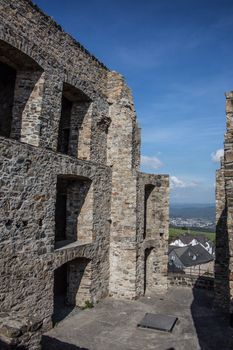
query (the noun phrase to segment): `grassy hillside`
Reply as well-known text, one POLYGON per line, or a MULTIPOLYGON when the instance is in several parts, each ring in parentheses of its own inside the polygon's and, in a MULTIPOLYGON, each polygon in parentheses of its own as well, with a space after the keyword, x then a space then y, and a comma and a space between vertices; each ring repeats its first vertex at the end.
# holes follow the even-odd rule
MULTIPOLYGON (((169 241, 173 240, 175 237, 183 234, 188 232, 188 230, 186 229, 170 227, 169 230, 169 241)), ((215 240, 215 233, 213 232, 208 232, 200 231, 192 229, 189 229, 189 234, 196 235, 201 235, 201 234, 205 235, 209 239, 214 242, 215 240)))

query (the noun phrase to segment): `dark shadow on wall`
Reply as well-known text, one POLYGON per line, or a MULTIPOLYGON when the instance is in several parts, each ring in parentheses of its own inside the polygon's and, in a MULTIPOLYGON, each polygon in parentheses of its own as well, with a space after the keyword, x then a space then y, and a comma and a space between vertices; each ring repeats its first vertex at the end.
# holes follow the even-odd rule
POLYGON ((67 263, 57 268, 54 272, 54 307, 52 319, 53 319, 53 323, 54 325, 59 322, 66 318, 72 311, 74 309, 75 305, 70 305, 67 301, 68 276, 68 265, 67 263))
MULTIPOLYGON (((227 206, 225 203, 225 207, 220 216, 216 226, 216 251, 214 271, 215 277, 215 294, 214 307, 216 310, 221 309, 229 310, 230 302, 230 298, 229 275, 229 239, 227 227, 227 206)), ((231 320, 231 324, 233 325, 233 320, 231 320)))
MULTIPOLYGON (((199 343, 201 350, 218 350, 222 349, 227 350, 232 350, 233 331, 229 324, 229 318, 227 314, 222 311, 216 310, 213 307, 214 295, 213 291, 210 291, 199 289, 194 286, 193 291, 193 301, 191 305, 191 312, 199 343)), ((197 279, 196 285, 201 284, 197 279)))
POLYGON ((215 275, 214 288, 214 292, 203 291, 196 288, 199 285, 200 276, 193 289, 193 296, 194 298, 191 307, 191 311, 199 342, 200 349, 217 350, 221 349, 228 350, 233 349, 233 330, 230 326, 233 320, 229 320, 230 293, 229 278, 229 238, 227 228, 227 206, 226 203, 222 211, 216 226, 216 251, 214 271, 215 275))
POLYGON ((149 257, 151 253, 153 248, 148 248, 145 250, 144 263, 144 294, 145 294, 148 286, 148 282, 147 280, 148 274, 148 267, 149 257))
POLYGON ((8 344, 2 340, 0 340, 0 350, 29 350, 28 348, 24 346, 20 346, 8 344))
POLYGON ((16 80, 15 87, 17 94, 15 93, 14 103, 12 111, 14 117, 12 118, 11 131, 10 137, 17 140, 22 140, 20 141, 25 142, 24 138, 21 139, 23 114, 25 113, 26 122, 28 122, 27 114, 32 116, 32 113, 35 119, 37 114, 34 106, 32 103, 32 99, 35 100, 39 97, 39 89, 35 87, 38 83, 42 75, 43 71, 30 71, 18 73, 16 80))
POLYGON ((42 339, 42 350, 89 350, 86 348, 80 347, 75 345, 60 341, 58 339, 47 336, 43 336, 42 339))

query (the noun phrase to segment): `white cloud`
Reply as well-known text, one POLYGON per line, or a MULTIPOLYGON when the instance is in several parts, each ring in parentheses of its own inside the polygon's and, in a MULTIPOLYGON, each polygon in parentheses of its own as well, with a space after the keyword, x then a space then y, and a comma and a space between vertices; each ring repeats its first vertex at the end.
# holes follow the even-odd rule
POLYGON ((223 149, 219 149, 215 152, 211 153, 211 158, 212 162, 219 162, 222 156, 224 156, 224 151, 223 149))
POLYGON ((158 169, 162 167, 163 165, 163 164, 160 160, 160 159, 154 156, 155 157, 145 156, 142 155, 141 158, 141 163, 145 168, 150 169, 158 169))
POLYGON ((170 184, 172 189, 175 188, 186 188, 195 187, 199 185, 198 181, 190 180, 192 181, 183 180, 175 176, 171 176, 170 179, 170 184))

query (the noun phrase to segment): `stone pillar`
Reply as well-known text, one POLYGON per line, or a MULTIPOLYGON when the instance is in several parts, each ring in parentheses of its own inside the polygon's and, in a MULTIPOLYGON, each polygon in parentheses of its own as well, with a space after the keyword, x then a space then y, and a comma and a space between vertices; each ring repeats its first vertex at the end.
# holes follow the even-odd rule
POLYGON ((110 252, 110 275, 109 294, 117 297, 132 298, 136 298, 136 200, 137 196, 136 185, 136 171, 132 168, 133 150, 133 145, 132 138, 135 120, 134 108, 131 94, 124 82, 123 77, 115 72, 108 72, 108 92, 109 114, 111 121, 108 131, 107 140, 107 165, 112 166, 112 188, 111 211, 110 252))

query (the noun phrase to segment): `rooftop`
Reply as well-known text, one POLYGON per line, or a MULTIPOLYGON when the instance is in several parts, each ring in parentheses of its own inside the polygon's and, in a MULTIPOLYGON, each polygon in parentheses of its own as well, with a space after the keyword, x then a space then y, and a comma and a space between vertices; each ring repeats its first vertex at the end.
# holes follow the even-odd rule
POLYGON ((188 267, 207 263, 214 260, 214 257, 200 244, 199 244, 192 246, 190 245, 182 247, 170 246, 169 245, 168 255, 172 252, 174 252, 180 260, 185 267, 188 267))

